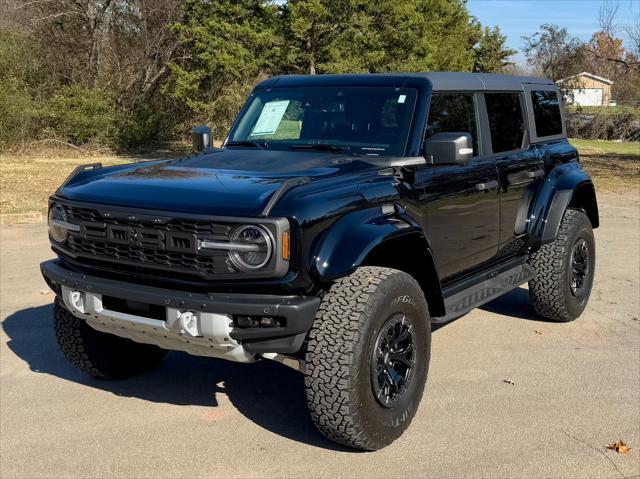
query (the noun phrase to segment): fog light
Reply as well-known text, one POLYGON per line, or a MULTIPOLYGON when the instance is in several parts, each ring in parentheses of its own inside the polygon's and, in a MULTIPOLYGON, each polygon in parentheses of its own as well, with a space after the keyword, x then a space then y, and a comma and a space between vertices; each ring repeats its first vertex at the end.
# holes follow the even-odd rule
POLYGON ((281 326, 282 324, 280 319, 276 317, 266 316, 235 316, 235 326, 242 328, 256 328, 254 327, 268 328, 281 326))
POLYGON ((260 320, 260 326, 263 327, 273 327, 278 325, 276 318, 272 317, 261 317, 260 320))
POLYGON ((255 317, 249 316, 237 316, 236 319, 236 323, 238 327, 245 328, 255 327, 259 324, 258 323, 255 317))

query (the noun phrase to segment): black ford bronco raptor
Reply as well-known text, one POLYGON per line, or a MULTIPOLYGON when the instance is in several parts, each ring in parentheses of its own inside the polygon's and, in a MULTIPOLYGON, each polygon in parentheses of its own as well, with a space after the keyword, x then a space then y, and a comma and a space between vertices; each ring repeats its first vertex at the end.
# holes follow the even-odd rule
POLYGON ((567 322, 579 317, 587 303, 594 279, 595 247, 593 232, 599 221, 594 185, 581 166, 576 149, 567 141, 559 90, 553 82, 544 79, 467 73, 427 73, 423 74, 280 76, 259 83, 244 105, 221 148, 211 148, 209 128, 194 128, 194 156, 109 167, 93 164, 76 169, 49 201, 50 242, 58 258, 41 264, 43 276, 56 294, 54 312, 55 332, 62 352, 72 364, 95 376, 108 379, 122 378, 155 367, 168 349, 242 362, 272 358, 299 369, 304 375, 309 411, 320 432, 336 442, 367 450, 381 449, 399 437, 413 419, 425 386, 430 357, 431 323, 449 321, 527 282, 531 301, 540 317, 567 322))

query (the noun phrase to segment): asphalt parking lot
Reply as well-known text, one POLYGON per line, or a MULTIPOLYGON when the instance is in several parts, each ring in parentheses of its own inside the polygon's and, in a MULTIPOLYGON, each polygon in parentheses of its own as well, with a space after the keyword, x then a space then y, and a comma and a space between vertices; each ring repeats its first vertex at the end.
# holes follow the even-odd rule
POLYGON ((316 431, 307 414, 301 373, 269 361, 247 366, 171 352, 156 371, 127 381, 107 382, 87 377, 67 364, 55 343, 51 320, 51 296, 39 274, 38 262, 51 257, 44 225, 5 225, 1 226, 0 441, 0 477, 5 478, 63 477, 441 477, 640 477, 640 200, 637 193, 600 193, 601 228, 596 231, 598 254, 595 286, 588 310, 574 323, 556 324, 538 319, 530 308, 526 289, 521 288, 435 331, 427 392, 408 432, 390 447, 374 453, 353 452, 328 442, 316 431), (605 444, 622 439, 633 449, 626 456, 606 449, 605 444))

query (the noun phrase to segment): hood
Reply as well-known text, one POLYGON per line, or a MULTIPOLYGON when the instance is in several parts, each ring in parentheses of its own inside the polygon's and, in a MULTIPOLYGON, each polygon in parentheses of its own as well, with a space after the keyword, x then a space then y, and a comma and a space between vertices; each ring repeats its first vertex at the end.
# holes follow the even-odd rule
POLYGON ((372 166, 351 157, 329 153, 244 149, 223 149, 183 159, 140 163, 115 167, 103 168, 81 173, 62 186, 56 194, 67 199, 104 204, 170 211, 216 215, 257 216, 262 212, 272 195, 288 180, 305 176, 311 182, 372 166))

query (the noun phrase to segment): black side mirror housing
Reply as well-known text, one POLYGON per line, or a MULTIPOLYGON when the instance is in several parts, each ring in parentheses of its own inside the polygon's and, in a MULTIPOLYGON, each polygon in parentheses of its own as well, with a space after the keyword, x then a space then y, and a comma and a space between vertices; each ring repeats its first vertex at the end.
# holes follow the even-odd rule
POLYGON ((211 148, 212 142, 212 132, 210 127, 206 125, 199 125, 192 128, 192 139, 193 151, 200 152, 211 148))
POLYGON ((437 165, 446 165, 450 164, 465 165, 473 158, 473 141, 470 133, 458 132, 444 132, 433 135, 426 140, 424 148, 424 157, 432 159, 431 163, 437 165))

